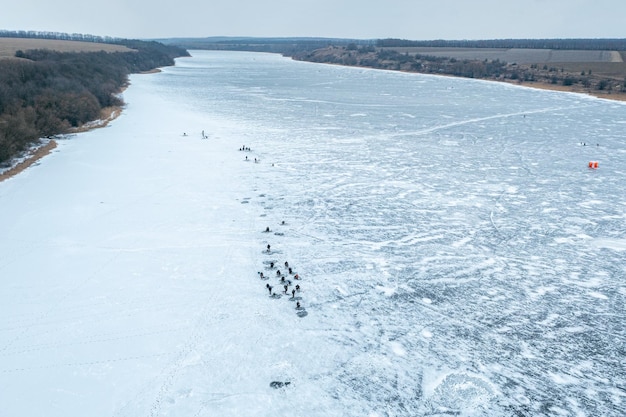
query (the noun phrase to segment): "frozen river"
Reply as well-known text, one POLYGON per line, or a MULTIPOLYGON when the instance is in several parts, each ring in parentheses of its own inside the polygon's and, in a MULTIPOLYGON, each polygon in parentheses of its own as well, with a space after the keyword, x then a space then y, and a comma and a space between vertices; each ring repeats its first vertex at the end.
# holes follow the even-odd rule
POLYGON ((28 171, 0 185, 0 416, 449 416, 623 416, 626 399, 626 105, 578 95, 535 90, 489 82, 304 63, 269 54, 197 51, 158 74, 133 76, 124 114, 107 128, 62 140, 56 152, 28 171), (290 283, 285 294, 277 268, 290 283), (588 161, 598 161, 598 169, 588 169, 588 161))

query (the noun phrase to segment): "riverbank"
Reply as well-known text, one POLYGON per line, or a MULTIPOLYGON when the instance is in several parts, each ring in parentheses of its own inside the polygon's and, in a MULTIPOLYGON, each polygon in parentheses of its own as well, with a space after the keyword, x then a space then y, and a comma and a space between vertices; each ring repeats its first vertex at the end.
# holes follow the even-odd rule
POLYGON ((45 156, 51 153, 51 152, 57 145, 56 141, 52 139, 53 140, 47 140, 29 150, 23 157, 15 159, 6 170, 0 172, 0 182, 12 177, 20 173, 38 161, 45 156))
MULTIPOLYGON (((4 168, 0 168, 0 182, 10 178, 22 172, 52 152, 57 146, 57 142, 53 139, 42 139, 38 144, 34 145, 28 150, 18 157, 9 162, 8 166, 4 168)), ((122 107, 108 107, 101 110, 101 117, 97 120, 85 124, 79 127, 73 129, 67 134, 79 133, 107 126, 109 122, 117 118, 122 113, 122 107)))
MULTIPOLYGON (((532 88, 550 91, 580 94, 602 99, 626 102, 626 92, 599 90, 585 89, 578 85, 566 86, 560 84, 556 84, 548 82, 530 81, 520 82, 519 80, 484 78, 470 78, 473 79, 481 79, 479 80, 500 83, 505 83, 527 88, 532 88)), ((460 76, 446 74, 438 74, 426 73, 415 71, 400 70, 403 72, 436 75, 455 78, 465 79, 469 78, 460 76)))
POLYGON ((602 99, 626 102, 626 92, 614 92, 598 91, 581 89, 580 87, 572 86, 565 86, 556 84, 536 82, 526 82, 522 83, 505 81, 507 82, 524 87, 541 89, 546 90, 571 93, 582 94, 602 99))

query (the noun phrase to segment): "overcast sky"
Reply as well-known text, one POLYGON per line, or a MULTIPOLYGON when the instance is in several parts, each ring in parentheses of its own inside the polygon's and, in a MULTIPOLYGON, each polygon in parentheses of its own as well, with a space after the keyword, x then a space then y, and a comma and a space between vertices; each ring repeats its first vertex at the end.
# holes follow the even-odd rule
POLYGON ((294 36, 333 37, 365 39, 390 37, 416 40, 447 39, 556 38, 626 38, 626 1, 622 0, 336 0, 178 0, 165 3, 158 0, 110 0, 99 2, 80 0, 16 0, 0 14, 0 30, 33 30, 132 38, 197 37, 216 36, 254 36, 271 37, 294 36))

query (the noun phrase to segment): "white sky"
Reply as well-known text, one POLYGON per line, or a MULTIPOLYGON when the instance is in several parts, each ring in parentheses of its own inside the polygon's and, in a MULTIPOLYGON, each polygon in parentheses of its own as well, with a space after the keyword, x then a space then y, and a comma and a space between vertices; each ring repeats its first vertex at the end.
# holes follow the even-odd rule
POLYGON ((546 38, 626 38, 626 2, 617 0, 389 0, 373 2, 365 0, 237 0, 219 1, 181 0, 166 3, 144 0, 112 0, 102 3, 87 2, 83 0, 66 0, 60 3, 47 0, 25 0, 15 2, 0 14, 0 30, 36 30, 135 38, 230 36, 312 36, 366 39, 392 37, 416 40, 445 39, 546 38))

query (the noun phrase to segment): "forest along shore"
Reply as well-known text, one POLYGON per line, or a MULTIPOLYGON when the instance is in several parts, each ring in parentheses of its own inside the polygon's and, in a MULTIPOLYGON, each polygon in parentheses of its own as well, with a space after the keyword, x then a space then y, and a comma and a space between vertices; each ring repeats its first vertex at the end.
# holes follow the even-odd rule
POLYGON ((0 31, 0 84, 3 88, 0 100, 0 172, 15 173, 41 156, 37 148, 49 146, 50 139, 106 125, 107 121, 119 114, 119 110, 110 110, 124 105, 119 95, 128 84, 128 75, 150 71, 175 64, 175 58, 190 55, 185 49, 147 41, 127 40, 93 39, 97 43, 74 40, 70 34, 58 40, 59 34, 32 34, 33 38, 23 39, 18 36, 25 34, 0 31))
MULTIPOLYGON (((31 166, 44 157, 48 155, 56 148, 57 144, 56 140, 52 139, 46 139, 42 138, 39 142, 33 145, 19 157, 14 158, 8 163, 6 167, 0 167, 0 182, 13 177, 31 166)), ((68 134, 86 132, 98 128, 105 127, 110 122, 118 117, 122 111, 122 107, 118 106, 114 106, 101 110, 102 117, 97 120, 76 128, 69 132, 68 134)))

